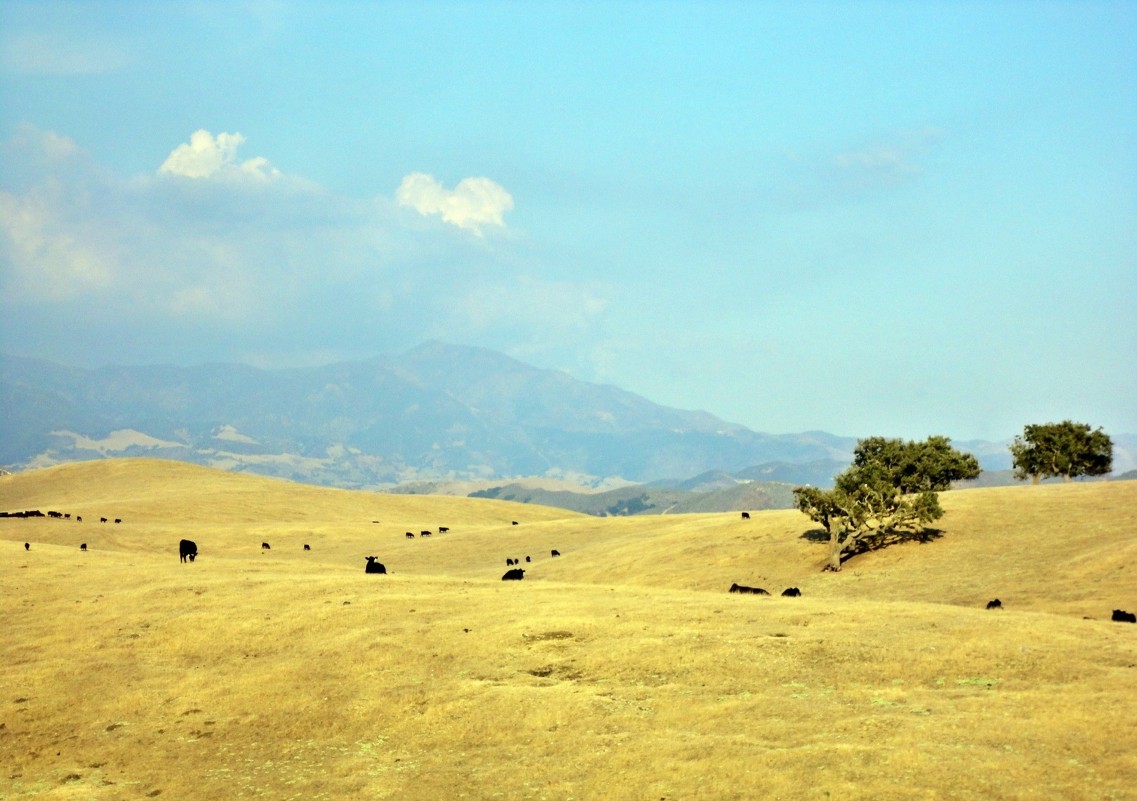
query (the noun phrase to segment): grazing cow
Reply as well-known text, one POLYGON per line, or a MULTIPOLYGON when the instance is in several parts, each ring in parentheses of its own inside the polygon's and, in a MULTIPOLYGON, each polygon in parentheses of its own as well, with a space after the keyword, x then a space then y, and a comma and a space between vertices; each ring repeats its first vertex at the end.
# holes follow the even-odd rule
POLYGON ((83 542, 80 546, 80 550, 85 552, 86 550, 87 552, 87 544, 83 542))
POLYGON ((1002 607, 1001 600, 997 598, 990 601, 986 604, 986 609, 1001 609, 1002 607))
POLYGON ((762 588, 751 587, 734 583, 729 590, 729 592, 734 593, 765 595, 770 595, 767 591, 762 588))
POLYGON ((123 521, 119 518, 117 518, 113 520, 115 524, 119 524, 123 521))
POLYGON ((795 587, 790 587, 786 589, 780 594, 784 597, 797 597, 801 596, 801 592, 799 588, 795 587))
POLYGON ((70 513, 66 513, 65 515, 64 513, 64 519, 68 519, 69 520, 71 519, 71 515, 70 513))
POLYGON ((519 525, 518 521, 512 521, 512 525, 515 526, 519 525))
POLYGON ((444 526, 440 526, 438 530, 439 530, 440 533, 445 533, 449 531, 449 527, 444 526))
POLYGON ((502 577, 502 581, 513 580, 522 580, 524 577, 525 569, 515 568, 507 571, 502 577))
POLYGON ((381 563, 377 562, 377 558, 373 556, 365 557, 367 563, 365 567, 365 573, 370 574, 386 574, 386 567, 381 563))
POLYGON ((561 555, 559 551, 554 549, 555 550, 551 550, 551 557, 558 557, 561 555))
POLYGON ((751 513, 745 511, 741 512, 741 519, 745 520, 749 520, 750 518, 750 514, 751 513))
POLYGON ((1120 622, 1137 623, 1137 614, 1118 609, 1114 609, 1112 615, 1112 620, 1116 622, 1120 622))
POLYGON ((77 516, 76 519, 77 522, 82 522, 82 518, 81 516, 77 516))
POLYGON ((420 532, 420 537, 426 537, 431 536, 431 531, 427 530, 424 530, 420 532))
POLYGON ((409 539, 413 539, 415 536, 413 532, 407 532, 405 533, 405 537, 409 539))
POLYGON ((527 563, 531 562, 531 558, 528 554, 525 558, 525 560, 527 563))
POLYGON ((25 541, 24 546, 26 551, 29 551, 30 549, 30 543, 26 542, 25 541))
POLYGON ((507 566, 512 566, 515 564, 515 560, 511 558, 507 558, 506 561, 507 566))
POLYGON ((198 550, 195 542, 187 539, 181 539, 179 545, 180 561, 185 562, 188 556, 190 563, 195 560, 198 550))
POLYGON ((303 550, 306 551, 310 551, 311 549, 309 544, 304 544, 303 546, 303 550))
POLYGON ((271 549, 271 545, 266 542, 262 542, 261 546, 262 550, 267 550, 271 549))
POLYGON ((103 517, 101 517, 100 520, 101 523, 106 523, 108 522, 107 518, 103 517))

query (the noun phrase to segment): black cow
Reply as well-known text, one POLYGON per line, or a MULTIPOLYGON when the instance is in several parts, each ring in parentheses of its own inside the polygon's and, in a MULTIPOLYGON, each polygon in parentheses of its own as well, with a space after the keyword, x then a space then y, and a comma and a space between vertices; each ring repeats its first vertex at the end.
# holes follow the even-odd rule
POLYGON ((267 550, 271 549, 271 548, 270 544, 266 542, 262 542, 261 546, 262 550, 267 550))
POLYGON ((415 536, 413 532, 406 532, 405 534, 406 538, 413 539, 415 536))
POLYGON ((559 551, 554 549, 555 550, 551 550, 551 556, 553 557, 557 557, 561 556, 559 551))
POLYGON ((440 526, 438 530, 439 530, 440 533, 445 533, 449 531, 449 527, 444 526, 440 526))
POLYGON ((422 530, 420 533, 420 537, 426 537, 431 536, 431 531, 427 530, 422 530))
POLYGON ((101 517, 100 520, 101 523, 106 523, 108 522, 107 518, 103 517, 101 517))
POLYGON ((507 566, 512 566, 515 564, 515 560, 511 558, 507 558, 506 561, 507 566))
POLYGON ((525 558, 525 560, 527 563, 531 562, 531 557, 527 555, 525 558))
POLYGON ((729 590, 729 592, 734 593, 765 595, 769 595, 769 592, 761 588, 751 587, 734 583, 729 590))
POLYGON ((986 604, 986 609, 1001 609, 1002 607, 1001 600, 997 598, 990 601, 986 604))
POLYGON ((745 520, 749 520, 750 516, 749 512, 743 511, 741 514, 741 519, 745 520))
POLYGON ((30 543, 26 542, 25 541, 24 546, 26 551, 29 551, 30 549, 30 543))
POLYGON ((309 544, 304 544, 303 546, 303 550, 306 551, 310 551, 311 549, 309 544))
POLYGON ((525 569, 515 568, 507 571, 502 577, 502 581, 513 580, 522 580, 524 577, 525 569))
POLYGON ((518 521, 512 521, 512 525, 515 526, 519 525, 518 521))
POLYGON ((76 519, 77 522, 82 522, 82 518, 81 516, 77 516, 76 519))
POLYGON ((180 561, 185 562, 188 557, 191 564, 195 559, 198 552, 196 543, 187 539, 182 539, 179 544, 180 561))
POLYGON ((790 587, 786 589, 780 594, 784 597, 797 597, 801 596, 801 592, 799 588, 795 587, 790 587))
POLYGON ((1137 614, 1118 609, 1114 609, 1112 615, 1112 620, 1116 622, 1120 622, 1137 623, 1137 614))
POLYGON ((367 563, 365 567, 365 573, 370 574, 386 574, 386 567, 381 563, 377 562, 377 558, 373 556, 365 557, 367 563))
POLYGON ((122 521, 122 519, 118 518, 114 519, 114 521, 115 524, 120 524, 122 521))
POLYGON ((87 544, 83 542, 80 546, 80 550, 85 552, 86 550, 87 552, 87 544))

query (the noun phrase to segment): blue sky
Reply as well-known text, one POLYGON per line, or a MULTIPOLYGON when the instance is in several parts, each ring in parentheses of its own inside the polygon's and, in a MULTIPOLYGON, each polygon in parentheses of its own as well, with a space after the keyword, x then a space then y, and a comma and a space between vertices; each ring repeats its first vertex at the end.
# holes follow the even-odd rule
POLYGON ((1122 434, 1137 426, 1137 2, 779 2, 245 3, 0 2, 0 351, 81 366, 238 361, 267 367, 315 364, 405 349, 429 338, 492 348, 534 363, 777 434, 818 429, 840 434, 1003 439, 1029 423, 1072 418, 1122 434))

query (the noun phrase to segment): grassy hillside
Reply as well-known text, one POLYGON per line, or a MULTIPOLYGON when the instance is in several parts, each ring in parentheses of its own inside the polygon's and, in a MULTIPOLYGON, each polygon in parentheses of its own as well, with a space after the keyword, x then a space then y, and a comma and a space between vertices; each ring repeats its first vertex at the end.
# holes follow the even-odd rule
POLYGON ((85 521, 0 519, 0 687, 0 796, 7 798, 375 799, 1121 799, 1136 798, 1137 626, 1109 622, 1112 608, 1137 609, 1131 566, 1137 558, 1137 482, 1122 482, 971 490, 944 494, 943 538, 851 559, 841 574, 821 573, 825 548, 801 537, 811 523, 797 512, 608 518, 495 500, 374 494, 317 488, 163 461, 125 460, 74 464, 0 478, 0 510, 58 509, 85 521), (525 582, 501 582, 505 558, 532 556, 525 582), (177 561, 177 539, 195 539, 202 553, 194 565, 177 561), (763 586, 775 597, 728 595, 731 582, 763 586), (391 575, 364 575, 364 555, 383 560, 391 575), (433 529, 433 538, 406 540, 404 530, 433 529), (802 588, 803 598, 776 597, 790 584, 802 588), (92 523, 101 516, 123 518, 122 525, 92 523), (1005 610, 982 609, 996 595, 1005 610))

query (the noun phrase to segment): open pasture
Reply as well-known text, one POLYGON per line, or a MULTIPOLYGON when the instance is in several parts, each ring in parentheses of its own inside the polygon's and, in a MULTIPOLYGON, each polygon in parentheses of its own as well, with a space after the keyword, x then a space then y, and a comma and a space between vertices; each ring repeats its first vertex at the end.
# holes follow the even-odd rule
POLYGON ((944 492, 942 538, 854 558, 840 574, 821 573, 826 547, 801 537, 813 524, 796 512, 595 519, 556 509, 463 498, 386 495, 319 488, 156 460, 115 460, 68 465, 0 478, 0 510, 57 509, 85 520, 0 519, 0 797, 80 799, 444 799, 1137 799, 1137 626, 1109 621, 1113 607, 1137 611, 1137 481, 944 492), (176 544, 184 536, 198 543, 198 561, 180 564, 176 544), (525 581, 501 582, 506 558, 521 558, 525 581), (772 597, 727 594, 732 582, 766 588, 772 597), (390 574, 364 575, 367 555, 376 555, 390 574), (788 585, 802 588, 801 598, 778 597, 788 585), (996 596, 1005 609, 983 609, 996 596))

